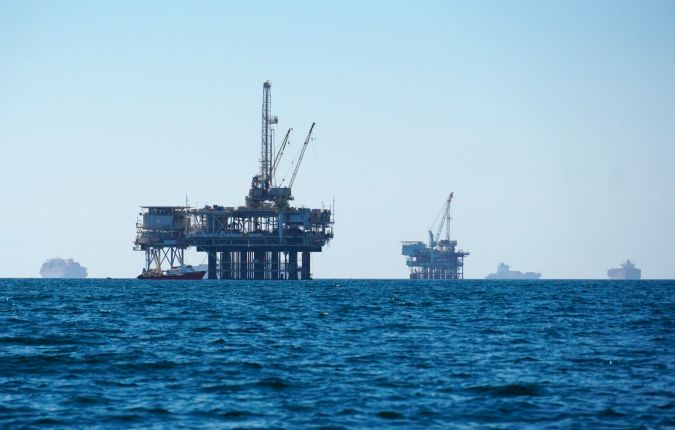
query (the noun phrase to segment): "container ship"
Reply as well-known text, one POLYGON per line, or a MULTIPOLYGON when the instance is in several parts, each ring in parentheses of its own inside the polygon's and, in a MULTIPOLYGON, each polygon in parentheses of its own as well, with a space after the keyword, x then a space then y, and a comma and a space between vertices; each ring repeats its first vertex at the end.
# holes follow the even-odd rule
POLYGON ((535 272, 528 272, 514 271, 510 270, 510 266, 504 263, 499 263, 496 273, 492 273, 487 276, 486 275, 486 279, 501 280, 535 280, 541 278, 541 273, 535 272))
POLYGON ((622 268, 612 268, 608 270, 607 274, 610 279, 615 280, 637 280, 641 279, 641 270, 635 267, 635 264, 628 260, 620 266, 622 268))
POLYGON ((40 270, 40 275, 44 278, 62 278, 66 279, 71 278, 87 278, 87 269, 71 258, 70 259, 52 258, 45 261, 40 270))

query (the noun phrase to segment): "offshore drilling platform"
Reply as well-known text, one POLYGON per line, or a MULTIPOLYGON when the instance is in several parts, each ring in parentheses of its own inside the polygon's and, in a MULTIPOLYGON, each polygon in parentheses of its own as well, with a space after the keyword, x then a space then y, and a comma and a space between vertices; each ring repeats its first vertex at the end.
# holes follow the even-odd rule
POLYGON ((432 227, 429 231, 429 242, 427 246, 422 241, 402 241, 402 255, 407 256, 406 263, 410 270, 410 279, 463 279, 464 257, 470 253, 456 249, 457 241, 450 239, 450 223, 451 219, 450 208, 454 193, 450 193, 434 224, 439 223, 435 236, 432 227), (440 240, 444 227, 445 227, 445 238, 440 240))
POLYGON ((275 152, 273 125, 278 124, 278 117, 271 114, 271 83, 267 80, 263 85, 262 120, 260 170, 253 178, 244 206, 228 207, 216 205, 193 208, 187 206, 147 206, 142 208, 142 219, 137 224, 137 233, 134 250, 145 252, 145 264, 142 277, 153 279, 168 279, 171 275, 180 279, 183 272, 175 270, 185 267, 184 251, 191 247, 206 254, 208 279, 303 280, 311 279, 311 252, 319 252, 332 239, 334 219, 331 210, 291 207, 293 199, 292 189, 314 128, 313 122, 296 161, 290 181, 284 186, 285 180, 277 182, 276 174, 292 129, 288 130, 282 143, 275 152), (169 271, 165 271, 163 266, 168 266, 169 271))

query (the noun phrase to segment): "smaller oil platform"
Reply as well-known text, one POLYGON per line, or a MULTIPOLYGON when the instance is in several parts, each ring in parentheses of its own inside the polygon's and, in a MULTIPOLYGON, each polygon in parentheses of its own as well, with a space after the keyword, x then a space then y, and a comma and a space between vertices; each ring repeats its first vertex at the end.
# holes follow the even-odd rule
POLYGON ((402 255, 407 256, 406 263, 410 270, 410 279, 437 279, 441 280, 452 279, 463 279, 464 257, 470 253, 457 249, 457 241, 450 239, 450 223, 451 219, 450 208, 454 193, 450 193, 444 205, 429 231, 429 243, 425 244, 420 241, 402 241, 402 255), (441 235, 445 227, 445 237, 441 240, 441 235), (437 223, 438 225, 435 236, 433 230, 437 223))
POLYGON ((267 280, 308 280, 312 278, 310 258, 311 252, 319 252, 333 237, 334 220, 331 209, 314 209, 292 206, 293 197, 292 188, 315 126, 313 122, 297 157, 291 165, 292 175, 289 181, 277 181, 277 170, 288 144, 292 128, 287 131, 284 139, 278 149, 274 148, 274 125, 278 123, 278 117, 271 114, 271 82, 263 83, 261 158, 259 172, 252 178, 251 187, 245 199, 245 205, 236 207, 215 205, 193 208, 185 206, 147 206, 142 208, 142 221, 137 222, 136 250, 146 252, 144 272, 162 273, 165 265, 175 268, 185 267, 184 250, 191 247, 207 254, 207 275, 208 279, 267 280))

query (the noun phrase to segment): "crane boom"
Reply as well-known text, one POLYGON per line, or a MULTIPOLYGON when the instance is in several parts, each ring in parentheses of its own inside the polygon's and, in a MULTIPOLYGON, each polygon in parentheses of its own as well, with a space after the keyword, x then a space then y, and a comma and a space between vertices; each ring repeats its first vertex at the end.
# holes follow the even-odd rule
POLYGON ((449 243, 450 239, 450 231, 451 211, 450 213, 451 206, 451 202, 453 198, 455 192, 451 192, 448 198, 447 202, 446 215, 446 239, 449 243))
POLYGON ((288 142, 290 134, 293 129, 294 128, 289 128, 279 149, 274 159, 274 161, 272 167, 272 177, 273 179, 277 169, 277 168, 282 157, 286 146, 288 142))
POLYGON ((435 242, 438 242, 440 240, 440 236, 445 225, 447 225, 446 230, 446 235, 445 239, 450 242, 450 222, 451 218, 450 213, 450 208, 451 202, 453 198, 454 192, 451 192, 446 202, 445 211, 445 216, 441 220, 435 236, 435 242))
POLYGON ((312 133, 315 125, 315 121, 311 126, 298 158, 293 174, 289 183, 289 188, 292 188, 298 172, 305 153, 307 147, 311 138, 312 133))
POLYGON ((435 236, 435 243, 437 243, 440 239, 440 235, 442 231, 446 221, 446 219, 447 218, 443 217, 440 223, 435 236))

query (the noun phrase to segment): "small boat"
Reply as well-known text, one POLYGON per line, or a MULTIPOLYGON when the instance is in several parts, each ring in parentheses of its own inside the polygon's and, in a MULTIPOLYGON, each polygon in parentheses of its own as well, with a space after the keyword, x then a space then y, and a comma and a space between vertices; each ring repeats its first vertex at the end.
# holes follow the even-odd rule
POLYGON ((143 273, 137 277, 137 279, 152 280, 202 280, 207 271, 197 271, 190 265, 184 265, 182 266, 175 266, 165 271, 155 269, 153 270, 143 270, 143 273))

